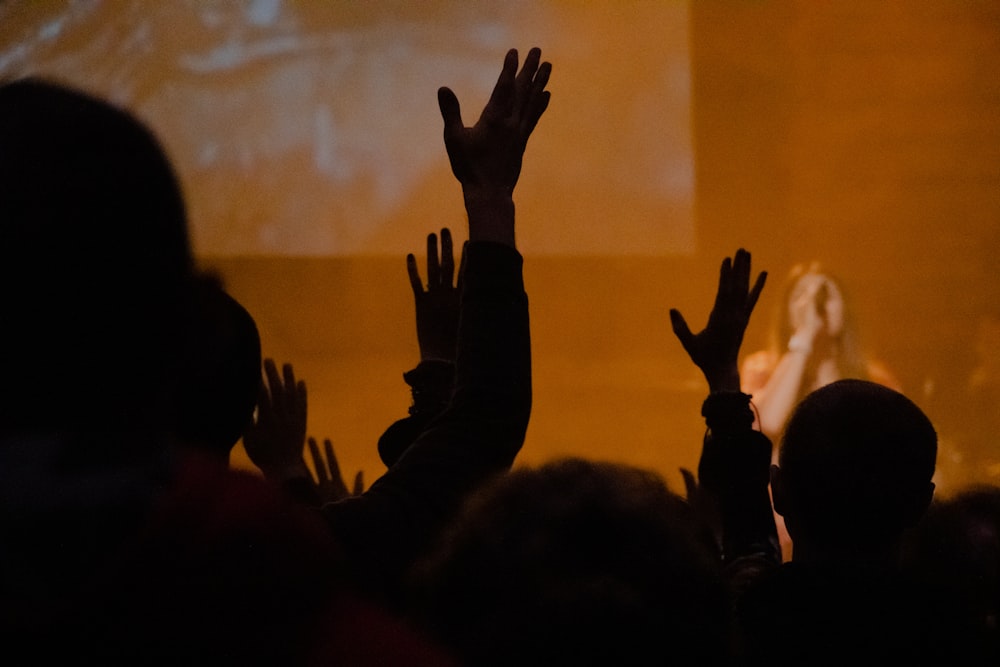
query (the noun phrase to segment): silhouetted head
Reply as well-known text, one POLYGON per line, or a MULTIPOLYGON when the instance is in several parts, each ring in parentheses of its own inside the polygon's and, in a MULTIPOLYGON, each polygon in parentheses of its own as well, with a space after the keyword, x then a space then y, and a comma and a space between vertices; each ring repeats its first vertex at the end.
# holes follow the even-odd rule
POLYGON ((5 314, 0 333, 0 361, 9 390, 0 422, 0 434, 28 431, 120 430, 149 425, 159 417, 167 381, 186 336, 190 289, 194 273, 181 191, 170 165, 154 136, 134 116, 105 102, 57 84, 36 80, 24 80, 0 85, 0 308, 5 314))
POLYGON ((840 380, 810 393, 795 409, 786 428, 779 455, 779 469, 772 469, 772 488, 776 510, 784 516, 798 555, 800 544, 823 550, 855 544, 862 548, 884 548, 897 542, 903 530, 917 522, 930 503, 934 486, 931 480, 935 467, 937 439, 933 425, 917 405, 898 392, 871 382, 859 380, 840 380))
POLYGON ((431 630, 469 665, 663 665, 673 660, 698 660, 698 664, 719 664, 728 649, 727 600, 712 537, 685 501, 670 492, 657 475, 627 466, 571 459, 513 472, 483 489, 473 498, 437 550, 418 571, 431 630))
POLYGON ((231 450, 251 423, 260 391, 262 354, 258 329, 251 314, 218 284, 207 280, 198 290, 196 296, 197 316, 188 363, 182 371, 187 380, 180 388, 177 400, 176 435, 184 444, 203 450, 228 462, 231 450))

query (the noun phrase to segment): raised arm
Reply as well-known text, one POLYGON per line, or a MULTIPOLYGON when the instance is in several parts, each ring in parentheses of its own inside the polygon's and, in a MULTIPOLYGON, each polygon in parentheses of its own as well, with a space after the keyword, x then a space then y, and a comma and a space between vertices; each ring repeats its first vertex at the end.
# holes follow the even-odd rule
MULTIPOLYGON (((803 384, 808 366, 814 361, 816 341, 823 327, 823 322, 817 302, 823 284, 822 277, 817 275, 815 280, 807 283, 789 306, 789 315, 794 332, 787 344, 787 348, 776 360, 772 359, 770 368, 763 372, 758 371, 745 373, 743 389, 754 397, 754 404, 757 409, 760 429, 771 438, 778 437, 803 392, 803 384)), ((759 365, 758 359, 747 359, 747 365, 759 365)))
MULTIPOLYGON (((701 409, 708 428, 705 438, 699 466, 699 493, 710 501, 718 514, 723 556, 733 578, 738 580, 753 576, 761 569, 780 564, 780 553, 768 489, 771 444, 767 437, 752 428, 754 416, 749 404, 750 397, 741 392, 737 360, 746 327, 766 279, 766 273, 761 273, 750 287, 751 255, 741 248, 732 259, 726 258, 722 263, 715 302, 705 328, 697 334, 692 333, 683 316, 675 309, 670 311, 673 330, 694 363, 703 371, 711 390, 701 409)), ((734 581, 735 586, 742 587, 743 581, 734 581)))
POLYGON ((409 254, 406 259, 407 272, 414 296, 417 338, 421 358, 417 366, 403 374, 404 381, 410 386, 412 399, 408 416, 393 423, 381 435, 378 444, 379 455, 386 467, 391 467, 426 427, 429 422, 444 410, 452 394, 454 383, 454 371, 460 306, 461 268, 455 283, 455 266, 452 236, 449 228, 442 228, 440 235, 440 253, 438 249, 438 236, 432 233, 427 236, 427 274, 426 288, 418 269, 415 255, 409 254))
POLYGON ((462 186, 466 209, 469 219, 469 242, 492 241, 515 247, 513 191, 520 176, 523 155, 528 139, 549 103, 550 93, 545 90, 551 71, 550 63, 540 63, 541 51, 533 47, 527 54, 521 70, 517 72, 518 52, 512 48, 506 55, 501 73, 489 100, 476 124, 470 127, 463 125, 459 101, 452 90, 443 86, 438 92, 439 107, 444 121, 444 141, 453 172, 462 186))
POLYGON ((531 370, 527 302, 522 279, 522 259, 514 246, 514 210, 512 196, 527 139, 549 101, 544 89, 551 66, 539 63, 540 51, 532 49, 519 73, 517 51, 509 52, 490 100, 475 127, 464 128, 456 96, 447 88, 439 91, 446 146, 454 173, 462 185, 469 221, 469 242, 466 248, 455 365, 455 389, 447 407, 400 457, 362 496, 324 506, 325 516, 366 582, 391 591, 411 564, 457 510, 468 493, 488 479, 509 469, 523 442, 531 408, 531 370))

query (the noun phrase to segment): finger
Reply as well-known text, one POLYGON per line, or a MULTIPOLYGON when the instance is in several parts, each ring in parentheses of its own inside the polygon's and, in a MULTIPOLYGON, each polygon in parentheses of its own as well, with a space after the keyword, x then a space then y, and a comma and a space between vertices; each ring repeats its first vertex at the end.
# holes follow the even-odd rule
POLYGON ((329 478, 315 438, 309 437, 307 440, 307 444, 313 464, 313 466, 318 483, 322 485, 329 482, 329 478))
POLYGON ((307 401, 307 388, 304 380, 300 380, 295 384, 296 394, 296 416, 299 424, 304 432, 305 426, 308 410, 307 401))
POLYGON ((461 113, 459 101, 453 91, 447 87, 443 87, 438 89, 438 99, 439 107, 444 123, 444 133, 446 141, 458 131, 464 128, 461 113))
POLYGON ((437 235, 431 232, 427 237, 427 261, 428 283, 428 290, 430 291, 440 284, 440 263, 438 254, 437 235))
POLYGON ((685 350, 688 350, 690 344, 694 338, 687 323, 679 311, 672 308, 669 312, 672 328, 675 335, 678 338, 685 350))
POLYGON ((744 249, 740 248, 737 251, 733 261, 733 294, 742 296, 746 294, 749 287, 749 282, 751 263, 751 254, 744 249))
POLYGON ((329 472, 330 485, 334 487, 336 495, 339 499, 348 496, 348 490, 344 483, 337 459, 330 439, 324 439, 324 448, 326 455, 329 472))
POLYGON ((272 402, 281 394, 282 388, 282 382, 275 363, 272 359, 266 359, 264 363, 264 369, 272 402))
POLYGON ((282 392, 280 397, 282 402, 282 406, 285 410, 286 414, 295 412, 295 402, 297 398, 298 390, 293 368, 291 364, 286 363, 282 365, 282 392))
POLYGON ((339 463, 334 453, 332 442, 328 437, 324 441, 324 450, 326 457, 327 464, 331 476, 340 476, 339 463))
POLYGON ((727 302, 732 292, 732 283, 731 279, 732 269, 732 259, 728 257, 721 262, 718 287, 713 308, 713 312, 721 310, 723 305, 727 302))
POLYGON ((254 414, 254 418, 253 423, 258 426, 268 422, 271 417, 271 399, 267 388, 262 381, 259 391, 256 408, 254 414))
POLYGON ((537 99, 529 103, 529 107, 522 117, 521 124, 519 129, 523 141, 526 142, 536 126, 539 120, 549 105, 550 95, 549 91, 541 91, 538 96, 537 99))
POLYGON ((528 95, 523 104, 522 114, 522 129, 529 121, 532 129, 548 104, 549 94, 545 89, 551 75, 552 65, 548 61, 540 65, 530 87, 528 95))
POLYGON ((293 367, 289 362, 282 365, 283 381, 286 388, 296 388, 296 380, 293 367))
POLYGON ((748 294, 746 309, 746 316, 748 319, 754 308, 762 291, 767 278, 767 271, 760 273, 757 278, 753 287, 748 294))
POLYGON ((540 48, 534 47, 529 50, 524 60, 522 67, 515 80, 515 111, 520 112, 529 96, 536 73, 538 69, 541 53, 540 48))
POLYGON ((415 256, 412 254, 408 254, 406 258, 407 271, 413 292, 417 296, 421 295, 424 291, 423 285, 419 273, 415 256))
POLYGON ((505 56, 504 64, 490 98, 483 111, 481 118, 489 119, 496 118, 503 118, 509 115, 514 99, 515 76, 518 62, 518 53, 516 49, 510 49, 505 56))
POLYGON ((453 242, 450 229, 446 228, 442 228, 440 235, 441 245, 441 283, 449 288, 453 286, 455 267, 453 252, 453 242))
POLYGON ((353 490, 352 488, 353 495, 358 496, 364 494, 364 475, 363 470, 359 470, 356 474, 353 483, 353 490))

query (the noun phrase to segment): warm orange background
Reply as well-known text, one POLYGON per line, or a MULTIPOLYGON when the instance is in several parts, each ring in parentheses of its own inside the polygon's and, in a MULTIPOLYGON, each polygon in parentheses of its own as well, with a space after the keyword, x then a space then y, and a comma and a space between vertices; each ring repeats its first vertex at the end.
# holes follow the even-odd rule
MULTIPOLYGON (((574 222, 590 209, 587 196, 608 191, 582 177, 555 192, 531 192, 531 185, 560 163, 533 163, 530 145, 518 213, 525 249, 535 365, 535 406, 521 463, 570 454, 620 460, 660 470, 677 489, 677 467, 696 465, 703 424, 698 409, 706 388, 669 331, 667 309, 678 306, 695 326, 705 322, 720 259, 742 245, 773 275, 747 336, 746 350, 762 346, 782 276, 799 260, 819 259, 846 282, 868 348, 895 370, 905 389, 936 421, 942 438, 938 485, 946 493, 967 480, 1000 480, 1000 394, 970 388, 1000 385, 1000 374, 993 372, 1000 335, 1000 295, 995 258, 1000 242, 1000 5, 990 1, 847 2, 699 0, 688 7, 691 77, 691 137, 695 169, 691 250, 674 253, 557 256, 529 253, 532 231, 558 216, 574 222)), ((267 355, 293 364, 310 389, 310 431, 333 439, 346 474, 362 467, 370 480, 382 471, 373 447, 383 428, 405 414, 410 399, 400 374, 417 363, 412 303, 402 256, 320 258, 205 255, 257 319, 267 355)), ((426 231, 462 224, 458 187, 449 201, 419 193, 399 208, 399 218, 419 252, 426 231)), ((553 108, 534 137, 572 165, 580 145, 559 133, 558 117, 576 107, 559 107, 559 77, 586 79, 577 71, 560 72, 559 53, 545 52, 555 62, 553 108)), ((573 227, 572 234, 601 238, 627 218, 647 219, 652 209, 623 197, 614 201, 621 214, 573 227)), ((446 165, 430 176, 422 193, 450 186, 446 165)), ((636 87, 648 86, 641 70, 619 73, 636 87)), ((649 11, 656 3, 608 3, 627 10, 649 11)), ((612 141, 616 126, 609 122, 608 133, 591 141, 612 141)), ((248 465, 238 451, 236 465, 248 465)))
MULTIPOLYGON (((695 466, 703 427, 698 409, 706 389, 668 329, 667 308, 677 306, 697 325, 708 315, 719 260, 742 244, 773 277, 746 339, 748 351, 765 344, 767 323, 783 276, 796 261, 818 258, 843 278, 854 302, 866 346, 894 370, 906 390, 936 421, 942 438, 938 483, 944 494, 973 479, 1000 481, 1000 402, 969 388, 977 366, 985 369, 986 387, 1000 381, 988 368, 996 365, 1000 296, 996 258, 1000 243, 1000 6, 992 2, 718 2, 691 4, 696 245, 693 255, 656 258, 616 257, 526 257, 526 278, 531 299, 535 373, 535 407, 521 462, 530 463, 565 454, 617 459, 657 469, 678 489, 677 466, 695 466)), ((409 399, 399 374, 417 361, 409 293, 401 259, 312 261, 239 259, 219 263, 234 290, 259 317, 269 355, 293 361, 310 383, 314 432, 334 438, 347 470, 381 471, 371 447, 384 425, 404 414, 409 399)), ((518 209, 521 228, 545 224, 528 205, 518 209)), ((414 220, 415 249, 420 249, 418 231, 449 221, 414 220)), ((581 181, 580 198, 591 185, 581 181)))

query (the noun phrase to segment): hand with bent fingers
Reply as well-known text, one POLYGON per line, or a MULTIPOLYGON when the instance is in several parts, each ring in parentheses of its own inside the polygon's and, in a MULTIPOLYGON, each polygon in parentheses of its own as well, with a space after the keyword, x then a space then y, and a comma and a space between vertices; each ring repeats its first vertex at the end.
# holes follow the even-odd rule
POLYGON ((751 271, 751 254, 743 249, 739 249, 734 258, 727 258, 722 262, 716 299, 705 328, 696 335, 691 332, 684 318, 678 310, 670 309, 670 315, 673 331, 692 360, 703 372, 712 391, 740 391, 737 361, 745 330, 766 280, 767 272, 761 272, 751 288, 749 282, 751 271))
POLYGON ((520 174, 523 154, 529 137, 549 103, 550 93, 544 90, 552 70, 548 62, 539 64, 541 49, 533 48, 528 53, 518 73, 518 52, 514 48, 507 52, 502 70, 488 103, 474 126, 466 127, 462 120, 459 101, 451 89, 443 87, 438 90, 439 107, 444 121, 444 140, 453 172, 464 187, 483 187, 513 191, 520 174))
MULTIPOLYGON (((449 228, 442 228, 440 235, 440 258, 438 251, 438 237, 432 233, 427 236, 427 289, 423 287, 415 256, 409 253, 406 258, 407 269, 415 300, 417 334, 421 361, 436 360, 454 362, 458 328, 460 287, 454 283, 455 271, 452 237, 449 228)), ((459 284, 461 281, 461 271, 459 271, 459 284)))
POLYGON ((250 459, 264 474, 267 478, 278 482, 309 475, 302 454, 306 436, 307 394, 305 381, 297 380, 291 364, 284 364, 280 375, 273 359, 264 359, 264 378, 254 420, 243 436, 244 446, 250 459))

